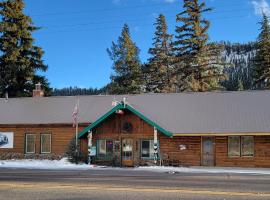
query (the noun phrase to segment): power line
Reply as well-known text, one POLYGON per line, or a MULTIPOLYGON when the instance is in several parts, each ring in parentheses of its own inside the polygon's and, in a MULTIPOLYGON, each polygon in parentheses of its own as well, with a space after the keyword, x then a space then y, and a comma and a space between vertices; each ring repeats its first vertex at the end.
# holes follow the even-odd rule
MULTIPOLYGON (((49 28, 67 28, 81 26, 93 25, 97 25, 111 23, 122 21, 138 21, 142 20, 145 21, 146 19, 146 17, 152 17, 149 15, 142 18, 130 19, 125 18, 131 15, 119 15, 121 16, 117 16, 117 18, 113 20, 107 20, 97 21, 98 20, 82 23, 59 25, 46 25, 42 27, 49 28)), ((210 16, 210 17, 205 16, 205 18, 208 18, 212 20, 215 19, 220 19, 227 18, 226 16, 224 17, 216 17, 214 18, 210 16)), ((166 16, 167 18, 174 17, 177 15, 175 14, 171 15, 168 15, 166 16)), ((111 19, 111 17, 107 17, 109 18, 111 19)), ((239 11, 241 10, 236 10, 239 11)), ((244 10, 243 8, 242 10, 244 10)), ((230 15, 229 17, 231 17, 230 15)))
MULTIPOLYGON (((77 29, 59 30, 51 31, 47 31, 46 29, 46 34, 51 33, 63 33, 78 32, 93 31, 108 30, 117 29, 121 29, 122 27, 121 25, 117 25, 115 26, 107 26, 95 28, 91 28, 77 29)), ((213 21, 220 20, 229 20, 240 19, 248 18, 248 16, 243 16, 244 15, 240 16, 235 16, 224 18, 218 18, 212 19, 213 21)), ((142 23, 144 24, 142 24, 137 25, 141 27, 148 26, 153 26, 153 23, 142 23)), ((167 22, 174 23, 176 23, 174 18, 174 21, 170 20, 167 20, 167 22)), ((136 22, 135 19, 134 22, 136 22)), ((142 21, 141 19, 140 21, 142 21)))
MULTIPOLYGON (((137 22, 146 21, 147 19, 146 17, 141 17, 143 18, 139 18, 125 19, 123 18, 111 20, 93 21, 84 23, 72 24, 62 25, 42 26, 46 29, 54 29, 61 28, 61 29, 77 27, 83 26, 94 25, 105 25, 109 23, 110 24, 115 23, 119 23, 119 22, 123 23, 128 22, 137 22)), ((206 18, 212 21, 213 20, 217 20, 224 19, 224 20, 232 18, 234 19, 239 18, 243 18, 248 17, 250 16, 243 15, 239 16, 238 14, 238 16, 220 17, 212 17, 206 18)), ((167 19, 169 19, 173 17, 174 20, 176 20, 176 15, 172 14, 174 15, 167 15, 167 19)), ((154 18, 148 19, 150 20, 155 20, 154 18)), ((149 15, 148 17, 150 17, 149 15)))
POLYGON ((118 10, 135 9, 149 7, 158 6, 162 6, 166 5, 169 6, 169 4, 159 3, 160 4, 143 5, 130 6, 114 8, 107 8, 93 9, 77 11, 59 12, 52 13, 34 14, 30 15, 33 16, 47 16, 64 15, 79 14, 83 14, 87 13, 87 14, 91 12, 99 12, 114 11, 118 10))
MULTIPOLYGON (((161 3, 157 3, 155 4, 141 5, 129 6, 113 8, 103 8, 95 9, 72 11, 55 12, 49 13, 35 14, 31 14, 31 16, 41 17, 63 15, 70 15, 68 16, 75 14, 89 14, 95 12, 104 12, 111 11, 124 10, 131 9, 148 8, 146 7, 152 8, 153 6, 155 7, 162 6, 162 9, 164 9, 164 6, 168 7, 172 5, 172 4, 161 3)), ((226 12, 235 11, 244 10, 246 9, 239 9, 233 10, 229 9, 231 10, 223 10, 226 12)), ((231 4, 227 6, 231 6, 230 7, 237 5, 241 5, 242 6, 244 4, 231 4)), ((214 7, 214 11, 211 12, 215 12, 216 9, 214 7)), ((180 5, 179 8, 180 9, 181 9, 180 5)))

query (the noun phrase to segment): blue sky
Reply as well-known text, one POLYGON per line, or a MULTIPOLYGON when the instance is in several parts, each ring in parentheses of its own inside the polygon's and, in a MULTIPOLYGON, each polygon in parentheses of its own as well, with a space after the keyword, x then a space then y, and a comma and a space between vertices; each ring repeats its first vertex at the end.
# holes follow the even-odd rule
MULTIPOLYGON (((162 12, 167 18, 170 32, 174 34, 174 29, 176 24, 174 16, 182 10, 182 0, 25 0, 26 6, 25 13, 31 16, 35 25, 42 27, 42 29, 35 33, 36 44, 42 47, 45 51, 44 59, 49 68, 45 75, 49 80, 52 87, 60 88, 69 86, 90 87, 102 87, 110 81, 111 69, 112 63, 107 54, 106 49, 111 46, 111 42, 117 39, 124 23, 128 23, 131 30, 131 34, 133 39, 141 50, 140 57, 143 62, 147 60, 148 56, 148 48, 151 46, 153 34, 155 30, 153 24, 157 15, 162 12)), ((258 22, 260 19, 260 11, 263 10, 270 15, 269 0, 206 0, 207 5, 214 8, 213 12, 206 15, 207 19, 211 20, 211 27, 209 33, 212 41, 217 41, 246 42, 255 40, 258 34, 258 22)))

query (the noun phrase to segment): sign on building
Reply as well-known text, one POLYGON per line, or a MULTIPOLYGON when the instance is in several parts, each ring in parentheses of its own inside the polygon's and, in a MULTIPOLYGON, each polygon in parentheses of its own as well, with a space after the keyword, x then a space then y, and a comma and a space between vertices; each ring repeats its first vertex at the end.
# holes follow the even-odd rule
POLYGON ((12 132, 0 132, 0 148, 13 148, 14 133, 12 132))

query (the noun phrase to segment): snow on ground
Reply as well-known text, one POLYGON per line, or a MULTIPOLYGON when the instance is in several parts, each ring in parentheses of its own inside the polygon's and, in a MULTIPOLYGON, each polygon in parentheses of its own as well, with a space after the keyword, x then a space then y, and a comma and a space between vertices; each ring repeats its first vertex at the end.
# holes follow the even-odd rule
POLYGON ((170 174, 177 173, 224 173, 243 174, 257 174, 270 175, 270 169, 268 168, 245 168, 217 167, 188 167, 190 168, 184 167, 168 167, 156 166, 152 166, 150 167, 139 167, 135 170, 151 171, 162 172, 172 173, 170 174))
POLYGON ((32 169, 41 169, 66 170, 70 169, 75 170, 87 170, 94 166, 92 166, 84 164, 78 164, 78 165, 70 163, 67 158, 64 158, 60 160, 34 160, 30 159, 22 160, 0 160, 0 168, 13 168, 32 169))
POLYGON ((177 173, 222 173, 245 174, 257 174, 270 175, 270 168, 245 168, 213 167, 173 167, 151 166, 144 167, 126 168, 117 168, 101 166, 82 164, 78 164, 78 165, 70 163, 67 159, 68 158, 64 158, 60 160, 4 160, 0 160, 0 168, 11 168, 30 169, 34 169, 57 170, 89 170, 93 169, 98 170, 121 170, 144 171, 148 171, 160 173, 168 173, 172 174, 177 173))

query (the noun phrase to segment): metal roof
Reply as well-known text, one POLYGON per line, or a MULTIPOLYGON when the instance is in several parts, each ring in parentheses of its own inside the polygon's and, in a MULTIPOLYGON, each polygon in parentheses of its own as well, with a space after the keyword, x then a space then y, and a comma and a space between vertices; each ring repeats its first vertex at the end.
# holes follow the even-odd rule
MULTIPOLYGON (((194 93, 164 94, 123 95, 119 96, 80 96, 79 123, 90 123, 94 122, 110 110, 112 109, 112 101, 115 99, 120 101, 126 96, 128 104, 145 116, 165 129, 173 133, 241 133, 246 132, 251 133, 270 132, 270 91, 248 91, 244 92, 216 92, 194 93)), ((43 97, 39 98, 15 98, 7 100, 0 98, 0 124, 49 124, 72 123, 72 114, 76 101, 76 97, 43 97)))

